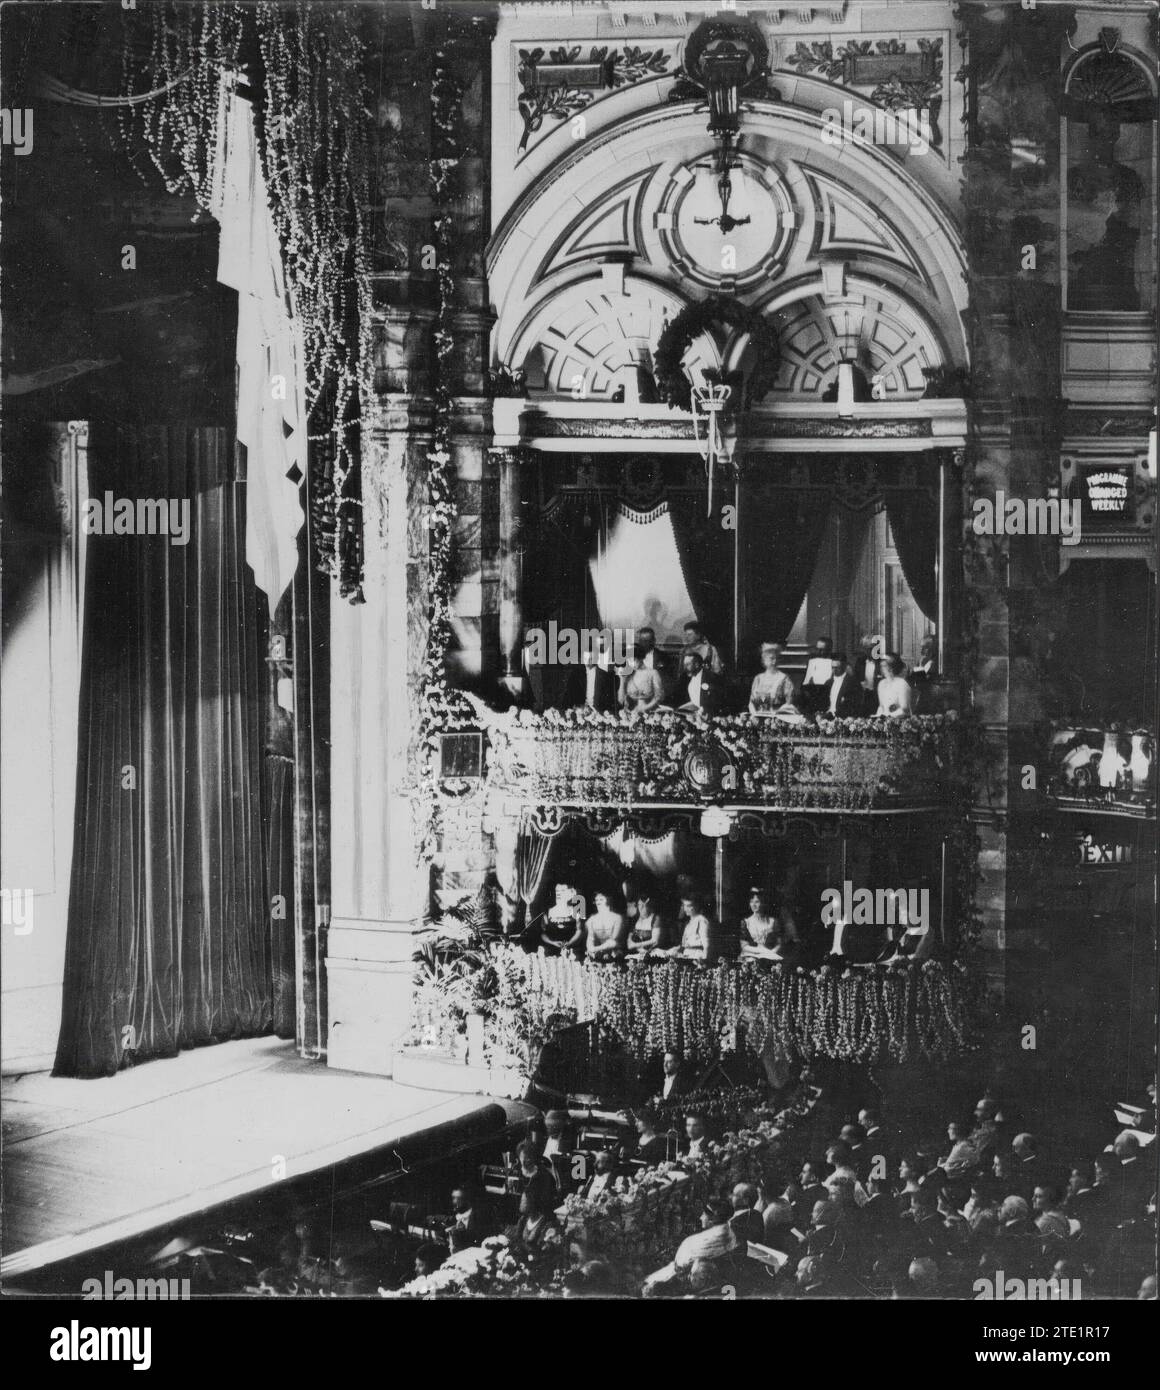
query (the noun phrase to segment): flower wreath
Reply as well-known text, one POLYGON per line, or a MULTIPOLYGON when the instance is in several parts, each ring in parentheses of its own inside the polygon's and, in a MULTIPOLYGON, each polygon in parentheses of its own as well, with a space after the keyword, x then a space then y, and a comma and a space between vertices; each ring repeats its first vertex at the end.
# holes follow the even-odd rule
POLYGON ((761 398, 772 388, 780 363, 780 343, 773 325, 759 312, 736 299, 720 295, 713 295, 698 303, 686 306, 663 330, 653 354, 654 376, 659 396, 671 407, 688 409, 690 384, 682 365, 686 353, 696 338, 720 323, 748 333, 755 352, 755 365, 750 375, 745 395, 746 405, 761 398))

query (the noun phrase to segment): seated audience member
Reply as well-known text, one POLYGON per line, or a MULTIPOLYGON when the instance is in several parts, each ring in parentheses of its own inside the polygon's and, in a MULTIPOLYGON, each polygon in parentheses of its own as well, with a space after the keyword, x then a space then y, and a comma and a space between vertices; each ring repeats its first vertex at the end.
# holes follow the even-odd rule
POLYGON ((895 1153, 898 1147, 898 1140, 896 1135, 882 1125, 880 1116, 877 1110, 872 1108, 862 1108, 858 1114, 858 1124, 865 1130, 865 1142, 870 1152, 889 1158, 895 1153))
POLYGON ((556 1186, 556 1179, 551 1160, 543 1157, 539 1146, 530 1140, 525 1140, 517 1146, 515 1164, 512 1171, 515 1189, 521 1193, 534 1183, 547 1183, 554 1193, 556 1186))
POLYGON ((823 1174, 824 1164, 816 1160, 807 1160, 803 1164, 797 1183, 797 1198, 795 1202, 795 1209, 799 1220, 808 1220, 816 1203, 828 1199, 828 1193, 823 1183, 823 1174))
POLYGON ((756 1209, 758 1204, 758 1190, 753 1184, 741 1182, 735 1185, 731 1192, 732 1214, 730 1222, 741 1243, 764 1243, 765 1229, 762 1214, 756 1209))
POLYGON ((912 1297, 923 1299, 934 1299, 942 1296, 940 1269, 938 1261, 931 1256, 918 1256, 912 1260, 908 1268, 908 1277, 912 1297))
POLYGON ((795 692, 792 677, 780 669, 779 665, 783 650, 779 643, 768 642, 761 645, 761 657, 763 670, 754 677, 751 686, 749 702, 749 712, 755 714, 771 713, 788 704, 794 704, 795 692))
POLYGON ((722 682, 707 669, 697 651, 686 651, 682 658, 682 675, 673 694, 673 704, 680 712, 713 715, 721 712, 725 702, 725 691, 722 682))
POLYGON ((844 1234, 841 1228, 842 1208, 838 1201, 832 1199, 816 1202, 811 1214, 809 1231, 806 1236, 806 1255, 824 1258, 830 1268, 845 1261, 846 1245, 844 1234))
POLYGON ((453 1254, 458 1250, 478 1246, 490 1232, 490 1226, 478 1194, 474 1189, 461 1184, 451 1192, 452 1218, 446 1228, 450 1250, 453 1254))
POLYGON ((547 1162, 553 1163, 554 1159, 564 1159, 574 1150, 577 1138, 567 1111, 547 1111, 543 1117, 543 1130, 545 1130, 545 1140, 539 1156, 547 1162))
POLYGON ((981 1099, 977 1102, 974 1111, 974 1125, 970 1136, 984 1164, 990 1164, 997 1149, 1006 1145, 1005 1127, 1000 1124, 999 1118, 998 1103, 990 1096, 981 1099))
POLYGON ((1156 1274, 1146 1274, 1140 1284, 1137 1296, 1137 1301, 1157 1301, 1158 1295, 1158 1283, 1156 1274))
POLYGON ((637 1145, 634 1157, 653 1167, 664 1162, 669 1155, 669 1140, 666 1134, 659 1132, 659 1122, 654 1111, 646 1108, 637 1113, 634 1121, 637 1134, 637 1145))
POLYGON ((833 644, 830 638, 820 638, 815 643, 814 652, 808 662, 802 683, 799 703, 804 712, 810 715, 816 715, 825 708, 830 685, 833 678, 833 644))
POLYGON ((877 686, 878 709, 877 717, 902 718, 908 716, 912 711, 912 693, 910 685, 903 676, 903 664, 900 657, 895 653, 889 653, 881 660, 883 675, 877 686))
POLYGON ((720 952, 720 934, 709 913, 709 905, 701 894, 694 892, 681 899, 680 914, 684 924, 679 944, 669 950, 655 953, 696 961, 708 965, 715 964, 720 952))
POLYGON ((862 1173, 861 1166, 864 1162, 868 1167, 871 1160, 870 1150, 867 1146, 867 1134, 864 1126, 860 1122, 843 1124, 839 1134, 839 1140, 849 1148, 852 1165, 858 1172, 859 1179, 864 1182, 867 1175, 862 1173))
POLYGON ((548 1185, 531 1182, 521 1196, 519 1220, 510 1235, 511 1243, 521 1250, 532 1269, 548 1273, 560 1263, 564 1255, 563 1234, 552 1209, 554 1194, 548 1185))
POLYGON ((778 1199, 767 1204, 762 1216, 764 1234, 761 1243, 772 1249, 789 1256, 792 1260, 798 1256, 804 1244, 804 1237, 796 1228, 796 1218, 793 1206, 788 1200, 778 1199))
POLYGON ((832 1196, 836 1185, 847 1183, 851 1185, 855 1203, 862 1207, 868 1199, 853 1163, 851 1150, 846 1143, 839 1141, 828 1146, 825 1157, 832 1170, 823 1183, 832 1196))
POLYGON ((996 1211, 1002 1195, 994 1178, 988 1174, 977 1173, 970 1179, 969 1188, 970 1195, 962 1210, 963 1217, 969 1222, 980 1211, 996 1211))
POLYGON ((1024 1132, 1016 1135, 1011 1146, 1014 1159, 1013 1174, 1017 1186, 1009 1190, 1021 1196, 1030 1203, 1034 1188, 1042 1175, 1042 1166, 1038 1151, 1037 1139, 1029 1133, 1024 1132))
POLYGON ((800 1298, 831 1298, 831 1291, 827 1283, 827 1275, 824 1262, 820 1257, 808 1256, 798 1264, 795 1276, 795 1295, 800 1298))
POLYGON ((661 912, 661 905, 653 890, 642 889, 638 894, 636 902, 636 912, 627 941, 627 950, 630 955, 645 955, 652 951, 664 951, 672 948, 672 933, 661 912))
POLYGON ((707 1151, 706 1147, 709 1141, 708 1133, 704 1115, 698 1111, 691 1111, 685 1117, 685 1141, 682 1147, 682 1151, 685 1157, 694 1158, 703 1156, 707 1151))
POLYGON ((899 1218, 898 1204, 886 1177, 869 1176, 866 1181, 867 1201, 861 1210, 862 1219, 867 1230, 874 1234, 885 1234, 893 1230, 899 1218))
POLYGON ((585 902, 583 897, 577 893, 573 885, 561 883, 555 887, 555 901, 541 919, 540 930, 540 946, 545 952, 578 955, 582 954, 585 935, 585 902))
MULTIPOLYGON (((1140 1144, 1135 1134, 1130 1131, 1123 1131, 1115 1139, 1112 1150, 1120 1165, 1118 1181, 1123 1197, 1124 1208, 1142 1208, 1148 1197, 1155 1189, 1155 1167, 1142 1160, 1140 1144)), ((1125 1219, 1141 1213, 1125 1210, 1125 1219)))
POLYGON ((681 1055, 673 1050, 667 1050, 661 1058, 659 1068, 654 1060, 642 1074, 642 1083, 652 1096, 654 1104, 677 1099, 688 1094, 695 1084, 696 1076, 694 1070, 686 1065, 681 1055))
POLYGON ((958 1121, 951 1121, 947 1128, 947 1141, 950 1148, 940 1164, 949 1177, 959 1177, 973 1172, 979 1168, 981 1161, 979 1152, 970 1136, 970 1131, 967 1125, 958 1121))
POLYGON ((615 1192, 616 1174, 615 1156, 611 1151, 605 1150, 596 1154, 593 1167, 593 1173, 581 1190, 582 1197, 586 1200, 591 1200, 604 1194, 615 1192))
POLYGON ((414 1271, 415 1277, 422 1278, 434 1273, 443 1264, 448 1252, 440 1246, 433 1243, 424 1243, 416 1250, 414 1260, 414 1271))
POLYGON ((588 959, 599 962, 613 962, 623 960, 626 954, 628 935, 628 923, 625 915, 614 907, 612 894, 607 891, 599 891, 594 894, 595 912, 588 918, 586 932, 586 951, 588 959))
POLYGON ((796 944, 797 934, 791 918, 783 925, 780 914, 776 916, 770 914, 769 896, 764 889, 754 886, 750 891, 749 903, 750 915, 741 921, 740 942, 740 953, 743 958, 779 961, 784 959, 783 948, 791 942, 796 944))
POLYGON ((646 666, 642 655, 634 649, 630 654, 621 683, 620 699, 625 711, 629 713, 647 713, 657 708, 664 698, 664 684, 659 672, 646 666))
POLYGON ((671 1263, 656 1271, 647 1278, 641 1291, 645 1297, 671 1296, 689 1292, 689 1276, 693 1273, 698 1283, 706 1287, 710 1284, 708 1270, 694 1270, 700 1262, 705 1262, 713 1272, 718 1285, 727 1282, 726 1273, 732 1271, 732 1259, 739 1247, 738 1239, 729 1222, 733 1214, 730 1203, 715 1199, 705 1202, 701 1217, 700 1229, 684 1239, 678 1247, 671 1263))
POLYGON ((910 1194, 910 1212, 912 1239, 910 1243, 912 1255, 929 1255, 941 1262, 953 1254, 953 1245, 942 1215, 939 1210, 939 1194, 935 1188, 928 1186, 910 1194))
POLYGON ((911 1195, 920 1188, 922 1179, 926 1172, 926 1167, 919 1155, 915 1153, 909 1153, 902 1157, 899 1164, 898 1177, 902 1185, 899 1194, 901 1198, 908 1200, 911 1195))
POLYGON ((929 635, 924 637, 921 643, 919 660, 912 669, 910 679, 912 686, 927 684, 937 678, 937 640, 935 636, 929 635))
POLYGON ((1070 1234, 1070 1224, 1064 1209, 1064 1200, 1063 1191, 1057 1183, 1044 1179, 1035 1185, 1033 1192, 1031 1207, 1035 1227, 1042 1233, 1049 1233, 1065 1237, 1070 1234))
POLYGON ((1003 1239, 1029 1235, 1034 1229, 1030 1220, 1030 1210, 1028 1202, 1019 1196, 1009 1195, 1003 1199, 999 1209, 999 1234, 1003 1239))
POLYGON ((563 708, 585 708, 604 713, 615 713, 619 707, 619 679, 615 672, 599 664, 596 648, 590 645, 584 649, 581 666, 571 668, 565 683, 563 708))
POLYGON ((817 712, 821 716, 836 718, 859 718, 865 714, 865 692, 858 674, 858 663, 856 659, 848 659, 844 653, 836 653, 831 662, 831 679, 825 690, 823 702, 817 712))
POLYGON ((694 621, 684 624, 684 647, 682 655, 693 652, 700 656, 703 666, 711 675, 719 677, 724 673, 724 663, 717 649, 709 642, 699 624, 694 621))

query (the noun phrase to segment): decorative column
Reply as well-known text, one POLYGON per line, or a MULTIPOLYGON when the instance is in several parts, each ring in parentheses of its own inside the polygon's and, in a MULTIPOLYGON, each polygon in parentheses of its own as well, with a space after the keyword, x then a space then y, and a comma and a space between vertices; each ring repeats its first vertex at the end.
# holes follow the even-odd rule
POLYGON ((427 873, 419 861, 413 810, 418 724, 418 679, 426 641, 425 424, 423 400, 402 399, 383 404, 363 422, 363 471, 365 555, 364 605, 353 607, 335 596, 332 606, 331 637, 332 745, 331 749, 333 904, 326 965, 329 993, 328 1064, 335 1067, 389 1074, 394 1050, 408 1027, 414 931, 429 906, 427 873))
POLYGON ((429 751, 423 744, 424 681, 432 609, 432 503, 446 516, 447 497, 433 497, 434 446, 449 452, 454 474, 455 591, 450 596, 451 649, 447 666, 458 675, 480 674, 497 652, 499 487, 486 451, 493 432, 484 376, 491 319, 485 278, 487 102, 491 26, 479 18, 442 5, 432 13, 409 7, 422 34, 403 50, 393 29, 394 69, 406 77, 384 76, 383 126, 376 134, 378 203, 367 214, 382 225, 384 260, 376 266, 373 335, 374 394, 364 404, 361 424, 365 603, 353 607, 334 593, 331 608, 331 798, 333 893, 327 957, 329 1066, 388 1075, 409 1026, 415 930, 431 913, 432 863, 422 855, 422 817, 429 751))
POLYGON ((523 636, 523 605, 522 600, 524 553, 523 509, 521 467, 525 459, 518 447, 506 446, 495 451, 499 461, 499 634, 502 678, 509 684, 521 678, 520 652, 523 636))

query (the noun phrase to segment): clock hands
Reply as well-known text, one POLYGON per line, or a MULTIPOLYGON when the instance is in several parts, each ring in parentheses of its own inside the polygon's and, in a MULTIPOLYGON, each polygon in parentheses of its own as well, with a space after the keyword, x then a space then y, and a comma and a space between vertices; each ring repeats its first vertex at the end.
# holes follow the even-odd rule
POLYGON ((694 222, 699 225, 717 225, 725 236, 736 228, 747 224, 752 220, 749 215, 740 218, 731 216, 728 210, 732 195, 731 170, 742 168, 739 161, 730 159, 730 145, 728 140, 724 140, 718 148, 713 167, 717 175, 717 188, 721 206, 721 211, 718 217, 710 218, 694 217, 694 222))

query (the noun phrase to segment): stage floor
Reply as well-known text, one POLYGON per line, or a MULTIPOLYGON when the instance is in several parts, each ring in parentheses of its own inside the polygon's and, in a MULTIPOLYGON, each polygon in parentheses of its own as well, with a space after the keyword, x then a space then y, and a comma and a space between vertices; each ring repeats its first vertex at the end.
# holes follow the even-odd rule
POLYGON ((486 1097, 450 1095, 403 1086, 384 1078, 342 1072, 296 1058, 291 1043, 265 1037, 202 1048, 94 1080, 70 1080, 42 1073, 2 1079, 3 1238, 0 1280, 146 1232, 225 1201, 255 1193, 285 1177, 293 1179, 449 1122, 476 1116, 496 1105, 486 1097))

